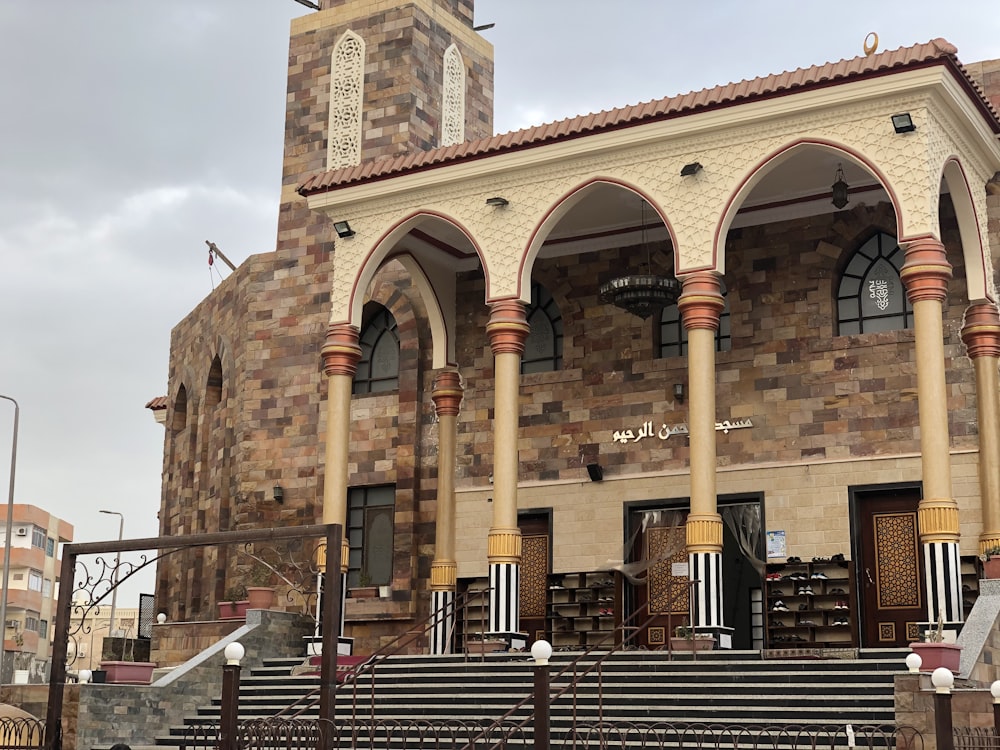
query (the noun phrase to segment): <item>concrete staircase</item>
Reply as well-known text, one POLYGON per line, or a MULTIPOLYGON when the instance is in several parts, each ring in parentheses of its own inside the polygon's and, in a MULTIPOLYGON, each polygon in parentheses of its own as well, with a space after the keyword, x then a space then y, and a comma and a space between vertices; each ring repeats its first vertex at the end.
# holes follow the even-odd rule
MULTIPOLYGON (((696 656, 637 651, 613 654, 597 672, 585 676, 575 690, 553 701, 551 710, 553 733, 569 726, 575 714, 578 721, 700 723, 759 727, 771 725, 832 726, 890 725, 894 723, 893 675, 904 670, 905 650, 863 652, 858 659, 761 659, 758 652, 705 652, 696 656)), ((344 721, 356 711, 359 720, 402 721, 418 719, 430 722, 494 720, 532 692, 533 670, 528 654, 503 654, 472 658, 415 656, 389 658, 381 663, 374 674, 359 678, 356 703, 348 690, 338 691, 336 712, 344 721), (374 706, 371 700, 374 679, 374 706)), ((274 659, 242 677, 240 691, 240 720, 273 716, 318 687, 317 677, 289 675, 298 661, 274 659)), ((179 745, 193 725, 218 722, 219 700, 156 740, 159 745, 179 745)), ((575 655, 556 653, 551 666, 553 694, 570 682, 570 675, 557 676, 575 655)), ((530 704, 518 712, 521 719, 530 715, 530 704)), ((302 715, 317 717, 315 706, 302 715)))

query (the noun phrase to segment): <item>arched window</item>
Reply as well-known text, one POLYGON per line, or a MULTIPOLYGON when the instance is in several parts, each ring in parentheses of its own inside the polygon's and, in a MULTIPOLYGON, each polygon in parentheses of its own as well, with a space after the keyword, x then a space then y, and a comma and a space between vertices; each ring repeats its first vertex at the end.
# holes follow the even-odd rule
POLYGON ((563 332, 561 316, 557 305, 549 293, 541 284, 532 283, 531 303, 526 312, 527 319, 530 329, 521 363, 521 374, 555 371, 561 368, 562 354, 563 332))
MULTIPOLYGON (((677 303, 662 308, 658 330, 658 340, 657 345, 660 358, 666 358, 682 356, 686 353, 688 338, 687 329, 683 326, 677 303)), ((716 352, 731 351, 730 312, 726 284, 720 279, 720 289, 724 302, 724 307, 720 314, 719 326, 715 334, 716 352)))
POLYGON ((207 380, 205 404, 207 409, 212 409, 220 403, 222 397, 223 375, 221 359, 217 354, 212 362, 207 380))
POLYGON ((181 384, 179 388, 174 402, 173 415, 171 425, 173 432, 179 432, 185 429, 187 425, 187 394, 185 385, 181 384))
POLYGON ((363 394, 392 391, 398 389, 399 361, 399 342, 396 321, 389 311, 378 305, 378 312, 371 317, 362 329, 359 342, 362 352, 353 384, 353 394, 363 394))
POLYGON ((895 237, 885 233, 877 233, 855 251, 846 266, 840 280, 837 298, 837 310, 839 334, 844 335, 906 329, 912 327, 912 308, 907 299, 900 275, 905 252, 899 247, 895 237))
POLYGON ((328 127, 327 170, 359 164, 361 159, 362 123, 364 80, 365 44, 363 38, 348 30, 337 42, 332 53, 328 127))
POLYGON ((457 46, 452 43, 444 53, 443 100, 441 146, 448 146, 462 143, 465 139, 465 66, 457 46))

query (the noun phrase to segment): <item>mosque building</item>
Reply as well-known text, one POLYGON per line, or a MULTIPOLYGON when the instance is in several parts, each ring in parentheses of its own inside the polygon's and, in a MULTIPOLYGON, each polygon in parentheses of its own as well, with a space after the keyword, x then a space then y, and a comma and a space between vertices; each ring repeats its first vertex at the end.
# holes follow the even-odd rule
MULTIPOLYGON (((276 248, 247 260, 172 330, 160 532, 165 535, 326 522, 345 524, 340 561, 347 588, 344 631, 364 653, 476 588, 488 591, 481 604, 448 611, 423 648, 438 654, 463 647, 453 634, 485 633, 516 647, 540 636, 567 650, 627 632, 633 645, 657 649, 681 623, 713 637, 720 649, 849 648, 905 645, 938 618, 956 632, 975 600, 982 558, 1000 542, 1000 318, 992 257, 1000 251, 1000 61, 962 65, 952 44, 940 39, 496 135, 493 131, 493 48, 474 27, 473 0, 322 0, 320 10, 292 21, 281 202, 276 248)), ((203 618, 226 593, 235 562, 226 554, 205 550, 160 561, 156 606, 174 620, 203 618)))

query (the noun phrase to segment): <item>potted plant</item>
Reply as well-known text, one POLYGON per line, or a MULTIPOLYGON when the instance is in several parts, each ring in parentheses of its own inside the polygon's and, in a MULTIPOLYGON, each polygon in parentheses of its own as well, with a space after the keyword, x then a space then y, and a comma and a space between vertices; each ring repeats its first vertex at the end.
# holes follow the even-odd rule
POLYGON ((1000 578, 1000 546, 991 546, 984 551, 980 558, 983 564, 983 576, 987 579, 996 579, 1000 578))
POLYGON ((477 632, 468 634, 466 638, 466 653, 473 654, 482 654, 499 652, 508 649, 508 643, 506 638, 488 633, 477 632))
POLYGON ((915 642, 909 644, 911 651, 921 656, 921 672, 932 672, 939 667, 946 667, 954 673, 959 673, 962 646, 944 641, 943 612, 942 610, 935 626, 925 631, 923 641, 915 642))
POLYGON ((249 603, 247 599, 247 591, 245 586, 241 584, 237 584, 229 588, 226 594, 227 600, 217 602, 218 612, 218 619, 223 620, 245 619, 249 603))
POLYGON ((358 585, 349 587, 348 596, 355 599, 364 598, 376 598, 380 595, 378 587, 372 584, 370 576, 366 572, 362 571, 359 575, 358 580, 358 585))
POLYGON ((156 663, 148 661, 148 650, 149 644, 145 643, 145 651, 141 651, 140 658, 145 657, 146 660, 137 660, 135 651, 136 639, 129 637, 129 633, 126 629, 120 639, 109 637, 104 640, 100 665, 101 671, 105 672, 105 682, 119 684, 150 684, 152 675, 156 667, 156 663))
POLYGON ((248 609, 271 609, 276 604, 276 589, 270 585, 272 569, 260 564, 254 564, 247 575, 245 589, 248 602, 248 609))
POLYGON ((670 639, 670 649, 677 651, 692 651, 711 650, 714 646, 715 641, 714 637, 709 634, 697 634, 692 627, 686 624, 678 625, 674 630, 674 634, 670 639))

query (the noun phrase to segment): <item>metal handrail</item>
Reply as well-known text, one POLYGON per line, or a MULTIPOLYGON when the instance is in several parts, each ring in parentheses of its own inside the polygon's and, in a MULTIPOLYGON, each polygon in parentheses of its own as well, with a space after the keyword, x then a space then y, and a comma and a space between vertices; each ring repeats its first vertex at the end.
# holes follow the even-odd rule
MULTIPOLYGON (((350 685, 353 689, 352 711, 351 715, 353 720, 357 719, 358 678, 371 673, 373 677, 370 684, 371 694, 371 719, 374 720, 374 698, 375 682, 373 674, 376 666, 382 661, 401 652, 414 641, 430 632, 438 624, 445 621, 449 614, 453 611, 457 612, 460 607, 467 613, 470 602, 486 596, 491 589, 471 590, 458 595, 449 603, 431 613, 413 628, 398 635, 392 640, 378 649, 366 659, 345 675, 344 680, 336 685, 335 693, 346 689, 350 685)), ((320 687, 316 687, 277 713, 274 718, 283 718, 296 719, 314 708, 319 700, 320 687)), ((452 628, 449 637, 454 648, 454 628, 452 628)))

